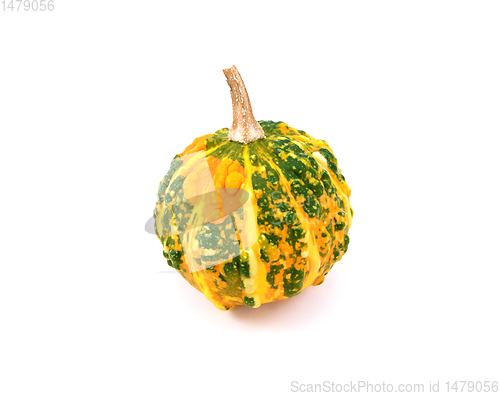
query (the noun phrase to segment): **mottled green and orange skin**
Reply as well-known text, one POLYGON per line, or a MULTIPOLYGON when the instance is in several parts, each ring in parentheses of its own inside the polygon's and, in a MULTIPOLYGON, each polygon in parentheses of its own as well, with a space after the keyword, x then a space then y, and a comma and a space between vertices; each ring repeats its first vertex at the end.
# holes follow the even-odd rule
MULTIPOLYGON (((321 284, 335 262, 339 261, 347 250, 349 242, 348 231, 351 225, 353 212, 350 205, 350 189, 343 176, 331 149, 325 141, 315 139, 304 132, 290 127, 283 122, 259 121, 267 138, 247 144, 228 141, 228 128, 198 138, 181 154, 175 157, 170 169, 159 185, 159 197, 154 212, 156 232, 164 247, 164 255, 172 266, 193 286, 199 290, 220 309, 226 310, 238 305, 257 307, 262 304, 295 296, 308 286, 321 284), (194 175, 197 167, 182 160, 197 152, 208 161, 211 179, 217 188, 244 188, 250 195, 253 211, 238 210, 217 225, 206 224, 202 227, 191 230, 191 240, 217 247, 218 236, 209 230, 233 230, 234 226, 230 219, 236 217, 241 223, 257 229, 246 231, 255 233, 256 242, 246 251, 238 238, 234 238, 234 248, 240 248, 240 255, 221 264, 193 271, 187 265, 179 236, 166 233, 168 224, 173 222, 168 208, 177 203, 187 204, 183 194, 191 188, 203 193, 202 176, 194 175)), ((179 214, 174 222, 182 222, 182 208, 176 207, 179 214)))

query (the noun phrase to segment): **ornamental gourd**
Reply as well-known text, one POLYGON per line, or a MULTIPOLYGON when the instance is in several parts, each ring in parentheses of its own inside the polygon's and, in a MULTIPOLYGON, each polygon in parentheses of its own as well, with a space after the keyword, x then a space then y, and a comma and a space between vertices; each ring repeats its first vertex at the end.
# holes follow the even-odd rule
POLYGON ((163 246, 163 253, 169 264, 219 309, 228 310, 237 304, 256 308, 262 304, 293 297, 310 285, 320 285, 335 263, 341 259, 347 250, 349 242, 348 234, 353 214, 350 204, 350 189, 328 144, 282 122, 255 121, 246 89, 236 66, 223 70, 231 90, 233 109, 233 126, 198 138, 181 153, 175 156, 168 172, 159 185, 158 199, 154 211, 155 231, 163 246))

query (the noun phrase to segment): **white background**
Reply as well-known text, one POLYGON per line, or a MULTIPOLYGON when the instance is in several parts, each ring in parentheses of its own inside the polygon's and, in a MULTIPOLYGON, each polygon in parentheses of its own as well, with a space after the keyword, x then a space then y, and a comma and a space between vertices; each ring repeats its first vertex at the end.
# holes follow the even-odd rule
POLYGON ((442 394, 447 380, 500 381, 499 305, 499 207, 500 3, 493 1, 257 2, 96 1, 55 0, 55 12, 0 12, 1 250, 0 297, 0 395, 291 395, 291 381, 306 383, 364 381, 396 384, 441 381, 442 394), (152 214, 158 184, 169 168, 170 160, 196 137, 231 125, 231 100, 222 69, 236 64, 246 83, 257 119, 279 120, 328 141, 351 188, 354 213, 349 251, 319 287, 310 287, 297 297, 251 309, 242 306, 222 313, 177 274, 170 272, 158 238, 144 231, 144 224, 152 214))

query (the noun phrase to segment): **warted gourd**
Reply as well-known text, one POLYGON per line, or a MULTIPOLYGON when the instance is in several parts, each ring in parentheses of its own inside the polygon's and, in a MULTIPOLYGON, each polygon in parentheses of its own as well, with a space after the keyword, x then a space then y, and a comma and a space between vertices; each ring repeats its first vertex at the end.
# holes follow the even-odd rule
POLYGON ((247 92, 238 70, 235 66, 223 70, 229 84, 233 103, 233 125, 196 139, 182 153, 175 156, 168 172, 159 185, 158 199, 154 211, 155 231, 163 246, 163 253, 169 264, 219 309, 227 310, 238 304, 256 308, 262 304, 293 297, 310 285, 320 285, 335 263, 343 257, 349 245, 348 233, 353 215, 349 200, 351 192, 328 144, 282 122, 255 121, 247 92))

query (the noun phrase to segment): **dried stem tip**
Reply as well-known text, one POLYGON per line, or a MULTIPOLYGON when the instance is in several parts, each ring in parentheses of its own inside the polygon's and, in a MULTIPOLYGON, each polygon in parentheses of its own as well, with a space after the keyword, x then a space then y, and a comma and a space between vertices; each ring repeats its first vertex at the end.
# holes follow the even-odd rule
POLYGON ((253 115, 251 105, 246 88, 240 74, 234 64, 231 68, 223 69, 223 71, 227 79, 228 85, 230 86, 233 110, 233 123, 228 135, 228 140, 239 142, 245 144, 261 139, 266 138, 263 129, 255 119, 253 115))

